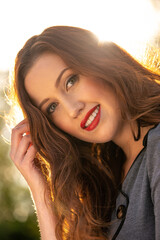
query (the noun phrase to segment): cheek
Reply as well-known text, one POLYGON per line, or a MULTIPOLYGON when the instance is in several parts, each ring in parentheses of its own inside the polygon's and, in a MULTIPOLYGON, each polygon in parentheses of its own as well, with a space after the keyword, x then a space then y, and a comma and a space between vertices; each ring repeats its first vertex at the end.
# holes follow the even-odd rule
POLYGON ((70 119, 65 114, 59 113, 60 114, 55 114, 57 115, 53 116, 52 120, 55 125, 60 129, 66 132, 68 132, 71 128, 71 124, 72 126, 70 119))
POLYGON ((80 82, 78 90, 78 92, 82 98, 83 95, 86 99, 87 96, 92 96, 92 98, 95 96, 99 96, 104 89, 104 82, 103 82, 100 80, 92 79, 94 78, 83 77, 80 82))
POLYGON ((107 90, 106 89, 104 85, 105 84, 100 81, 99 82, 97 81, 91 81, 93 82, 89 82, 84 90, 84 93, 87 89, 87 96, 88 96, 92 97, 93 101, 95 97, 95 100, 100 99, 98 100, 103 99, 104 99, 104 98, 106 95, 107 90))

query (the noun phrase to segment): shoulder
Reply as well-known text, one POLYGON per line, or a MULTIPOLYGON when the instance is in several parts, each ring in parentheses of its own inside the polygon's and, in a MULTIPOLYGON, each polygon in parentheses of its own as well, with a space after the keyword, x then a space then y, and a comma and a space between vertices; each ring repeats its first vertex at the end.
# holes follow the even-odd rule
POLYGON ((152 163, 153 161, 152 162, 153 157, 155 162, 156 159, 159 159, 160 162, 160 122, 157 126, 149 130, 149 131, 146 137, 147 137, 146 142, 146 151, 148 162, 148 163, 152 163))
POLYGON ((152 140, 157 139, 157 140, 160 139, 160 123, 153 128, 149 130, 148 137, 148 142, 150 143, 152 140))
POLYGON ((149 131, 147 139, 146 153, 146 157, 147 171, 150 184, 152 199, 153 201, 155 192, 157 190, 160 195, 160 124, 157 125, 157 126, 149 131))

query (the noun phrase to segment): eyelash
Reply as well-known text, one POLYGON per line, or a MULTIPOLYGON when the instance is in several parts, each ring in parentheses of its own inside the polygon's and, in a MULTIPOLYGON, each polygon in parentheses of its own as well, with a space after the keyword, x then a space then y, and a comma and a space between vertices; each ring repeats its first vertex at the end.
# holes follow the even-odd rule
MULTIPOLYGON (((76 74, 72 75, 71 75, 67 81, 65 85, 65 87, 67 91, 79 80, 79 76, 76 74), (68 87, 67 86, 69 82, 72 82, 72 86, 68 87)), ((48 106, 47 110, 47 114, 49 115, 52 114, 55 110, 56 106, 57 108, 58 103, 54 102, 56 103, 52 103, 48 106), (52 108, 51 110, 52 106, 54 106, 54 111, 52 108)))

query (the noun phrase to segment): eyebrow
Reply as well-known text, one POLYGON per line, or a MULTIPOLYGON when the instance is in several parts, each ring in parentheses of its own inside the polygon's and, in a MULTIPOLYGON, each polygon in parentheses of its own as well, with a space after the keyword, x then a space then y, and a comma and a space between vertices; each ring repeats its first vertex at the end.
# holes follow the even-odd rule
MULTIPOLYGON (((60 81, 63 75, 69 68, 70 67, 63 69, 56 80, 55 85, 56 88, 58 88, 60 81)), ((41 109, 44 104, 50 99, 48 98, 46 98, 43 100, 42 101, 38 106, 39 109, 41 109)))

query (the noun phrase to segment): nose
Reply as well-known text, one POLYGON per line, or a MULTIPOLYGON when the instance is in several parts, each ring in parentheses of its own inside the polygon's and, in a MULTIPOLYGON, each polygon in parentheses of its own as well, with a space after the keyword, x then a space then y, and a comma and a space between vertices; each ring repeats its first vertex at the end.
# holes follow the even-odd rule
POLYGON ((70 99, 66 99, 64 103, 64 106, 67 113, 71 118, 77 118, 81 113, 84 108, 84 103, 81 101, 76 100, 72 98, 70 99))

